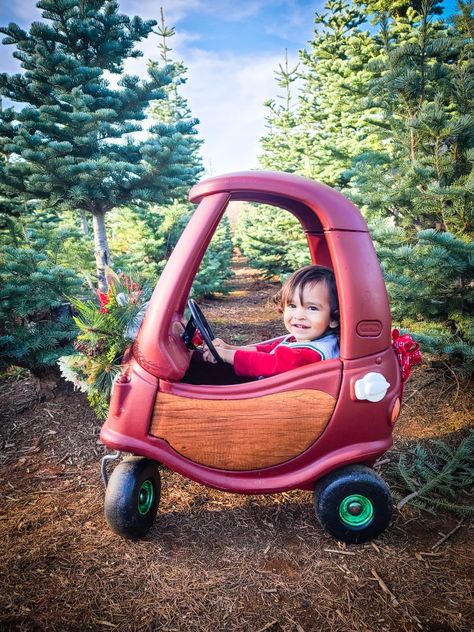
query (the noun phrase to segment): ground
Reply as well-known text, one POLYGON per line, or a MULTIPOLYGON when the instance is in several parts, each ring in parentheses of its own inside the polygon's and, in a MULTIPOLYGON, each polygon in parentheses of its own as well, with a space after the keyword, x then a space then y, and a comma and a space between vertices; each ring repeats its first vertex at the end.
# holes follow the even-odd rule
MULTIPOLYGON (((407 506, 395 512, 391 526, 375 542, 357 546, 342 546, 321 529, 314 515, 312 495, 306 491, 251 497, 223 493, 195 484, 166 469, 162 470, 162 498, 157 522, 143 542, 126 541, 110 532, 103 516, 103 488, 98 467, 105 450, 98 440, 100 426, 83 395, 62 387, 50 401, 36 402, 32 380, 24 377, 0 383, 2 449, 0 453, 0 492, 2 496, 0 531, 0 630, 68 631, 85 630, 219 632, 401 631, 454 632, 474 629, 472 524, 449 514, 421 514, 407 506)), ((417 369, 407 386, 404 409, 396 427, 394 448, 376 466, 382 477, 389 464, 414 443, 436 437, 457 443, 472 423, 472 390, 444 367, 429 367, 426 363, 417 369)), ((230 296, 200 302, 219 336, 237 342, 271 337, 281 326, 270 300, 277 286, 260 281, 240 262, 230 296)))

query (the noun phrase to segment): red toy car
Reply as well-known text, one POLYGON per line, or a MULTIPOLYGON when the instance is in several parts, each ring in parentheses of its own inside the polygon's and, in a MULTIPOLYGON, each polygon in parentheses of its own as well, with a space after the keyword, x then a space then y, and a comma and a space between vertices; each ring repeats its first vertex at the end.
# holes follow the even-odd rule
POLYGON ((391 341, 391 320, 385 284, 368 229, 358 209, 340 193, 320 183, 286 173, 264 172, 245 172, 205 179, 191 190, 189 200, 199 204, 169 260, 156 287, 135 342, 114 386, 108 418, 101 431, 101 441, 108 447, 138 455, 121 462, 112 473, 106 489, 105 516, 111 528, 124 537, 139 538, 146 534, 155 519, 160 497, 159 462, 197 482, 226 491, 247 494, 265 494, 294 489, 315 490, 315 511, 322 525, 335 537, 346 542, 363 542, 380 534, 389 524, 393 505, 388 487, 370 467, 392 444, 392 428, 400 412, 402 388, 400 365, 391 341), (288 210, 298 218, 306 234, 312 262, 333 268, 337 284, 341 319, 340 358, 308 365, 271 377, 242 384, 198 385, 181 382, 190 364, 192 334, 197 328, 208 342, 214 335, 196 304, 190 301, 191 317, 185 328, 184 313, 195 274, 219 222, 230 200, 264 203, 288 210))

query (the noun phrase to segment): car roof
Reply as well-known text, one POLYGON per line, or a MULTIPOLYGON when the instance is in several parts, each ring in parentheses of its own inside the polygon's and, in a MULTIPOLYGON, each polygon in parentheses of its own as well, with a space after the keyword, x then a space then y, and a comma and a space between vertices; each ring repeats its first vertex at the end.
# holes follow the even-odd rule
POLYGON ((194 203, 198 203, 207 196, 225 192, 230 195, 230 200, 249 201, 279 206, 288 210, 299 218, 306 230, 312 231, 321 230, 327 231, 331 230, 368 231, 368 227, 359 210, 354 204, 337 191, 322 183, 292 174, 272 171, 244 171, 207 178, 195 185, 189 193, 189 200, 194 203))

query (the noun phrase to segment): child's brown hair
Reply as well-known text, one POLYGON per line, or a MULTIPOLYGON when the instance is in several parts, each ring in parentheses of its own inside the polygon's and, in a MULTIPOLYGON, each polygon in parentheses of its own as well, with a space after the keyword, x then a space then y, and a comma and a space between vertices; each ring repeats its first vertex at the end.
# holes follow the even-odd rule
POLYGON ((330 318, 339 322, 339 308, 336 284, 334 274, 332 270, 323 266, 315 265, 308 265, 296 271, 287 279, 274 299, 278 306, 279 311, 283 312, 285 307, 292 299, 297 290, 301 301, 304 288, 309 284, 315 284, 321 282, 325 283, 328 289, 330 305, 330 318))

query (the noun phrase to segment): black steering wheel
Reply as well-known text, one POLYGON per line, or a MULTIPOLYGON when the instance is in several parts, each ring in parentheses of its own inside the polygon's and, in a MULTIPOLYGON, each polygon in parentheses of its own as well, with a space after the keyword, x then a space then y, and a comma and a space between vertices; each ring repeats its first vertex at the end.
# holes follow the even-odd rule
POLYGON ((183 335, 183 339, 186 345, 190 349, 195 348, 192 340, 197 329, 200 332, 204 341, 209 349, 211 353, 218 363, 222 363, 224 362, 218 353, 212 342, 215 337, 212 329, 202 311, 195 301, 192 299, 188 299, 188 307, 191 313, 191 317, 186 325, 183 335))

